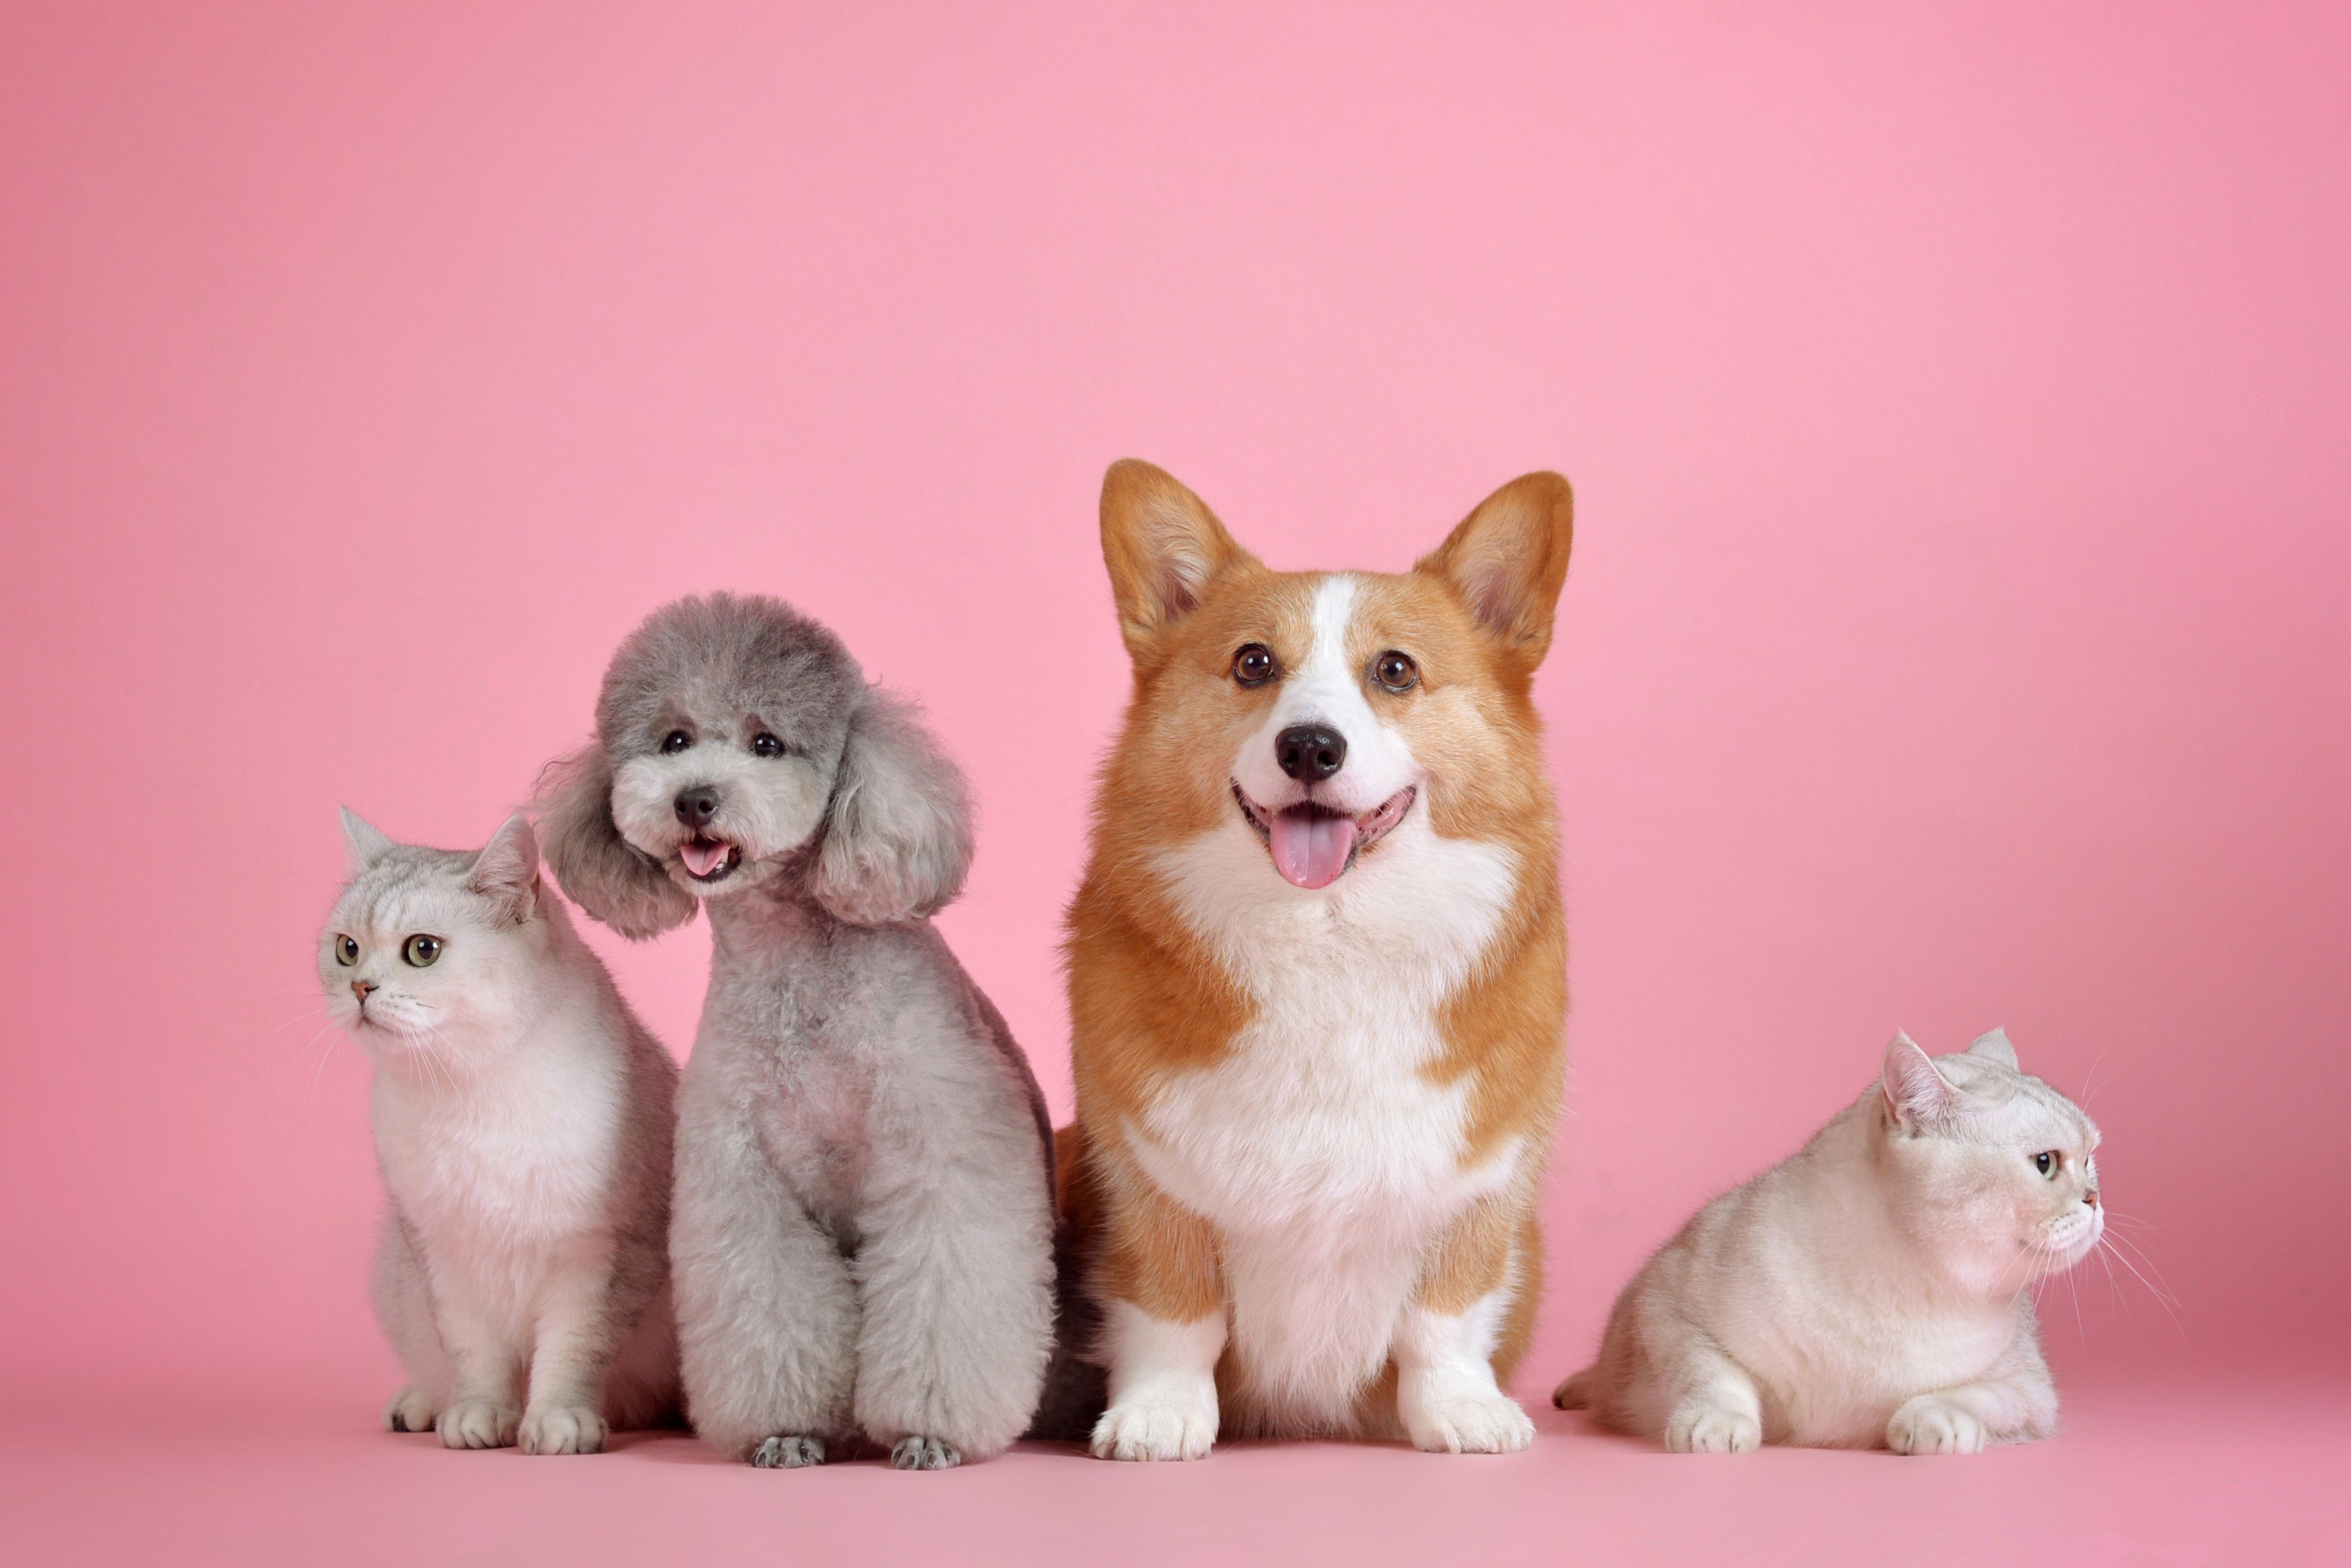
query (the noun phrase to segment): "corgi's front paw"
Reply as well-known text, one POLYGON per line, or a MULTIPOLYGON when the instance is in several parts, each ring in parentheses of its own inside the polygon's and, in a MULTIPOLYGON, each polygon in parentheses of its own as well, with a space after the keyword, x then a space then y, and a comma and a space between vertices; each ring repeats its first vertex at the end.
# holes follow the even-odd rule
POLYGON ((445 1448, 478 1449, 514 1447, 520 1420, 520 1411, 485 1399, 459 1401, 442 1412, 435 1426, 445 1448))
POLYGON ((1535 1427, 1518 1404, 1506 1395, 1479 1391, 1438 1396, 1405 1414, 1407 1432, 1416 1448, 1423 1451, 1469 1454, 1518 1452, 1532 1445, 1535 1427))
POLYGON ((519 1445, 526 1453, 535 1455, 589 1454, 601 1452, 607 1434, 606 1423, 595 1409, 580 1406, 555 1406, 527 1413, 519 1429, 519 1445))
POLYGON ((1091 1439, 1091 1453, 1101 1458, 1151 1461, 1202 1458, 1210 1454, 1219 1420, 1215 1407, 1193 1402, 1138 1399, 1115 1404, 1098 1420, 1091 1439))
POLYGON ((1752 1451, 1761 1445, 1761 1423, 1748 1412, 1725 1406, 1703 1396, 1687 1399, 1673 1412, 1663 1437, 1669 1451, 1679 1453, 1741 1453, 1752 1451))
POLYGON ((1902 1455, 1972 1454, 1982 1452, 1987 1443, 1987 1431, 1980 1418, 1960 1406, 1932 1394, 1913 1397, 1897 1409, 1887 1427, 1887 1447, 1902 1455))
POLYGON ((424 1433, 434 1429, 437 1412, 432 1399, 420 1388, 412 1385, 400 1391, 388 1405, 382 1416, 385 1429, 397 1433, 424 1433))

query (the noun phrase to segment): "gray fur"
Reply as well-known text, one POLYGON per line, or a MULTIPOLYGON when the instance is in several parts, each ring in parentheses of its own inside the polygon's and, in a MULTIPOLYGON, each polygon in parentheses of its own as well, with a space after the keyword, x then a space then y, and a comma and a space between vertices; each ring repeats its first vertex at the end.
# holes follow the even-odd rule
POLYGON ((762 1467, 793 1469, 872 1441, 905 1468, 939 1468, 1000 1451, 1019 1436, 1036 1406, 1053 1334, 1051 1145, 1040 1092, 1009 1032, 925 917, 958 892, 972 850, 964 782, 903 701, 870 685, 834 634, 773 599, 718 595, 665 606, 623 643, 604 679, 595 746, 569 763, 547 812, 550 864, 582 906, 633 936, 667 925, 672 892, 706 903, 714 940, 712 980, 680 1095, 672 1252, 688 1414, 707 1442, 762 1467), (682 790, 717 789, 722 803, 698 837, 670 809, 682 790), (699 881, 684 855, 716 841, 733 847, 732 869, 699 881))
POLYGON ((392 1431, 438 1431, 447 1447, 522 1446, 539 1453, 595 1452, 610 1426, 643 1426, 674 1417, 678 1399, 674 1333, 667 1296, 667 1228, 676 1067, 637 1021, 556 900, 543 894, 530 826, 515 817, 478 852, 444 852, 396 843, 346 811, 353 874, 321 935, 318 963, 331 1012, 376 1065, 370 1106, 390 1205, 373 1270, 377 1314, 410 1379, 384 1411, 392 1431), (408 938, 423 932, 443 944, 439 957, 421 967, 400 956, 408 938))

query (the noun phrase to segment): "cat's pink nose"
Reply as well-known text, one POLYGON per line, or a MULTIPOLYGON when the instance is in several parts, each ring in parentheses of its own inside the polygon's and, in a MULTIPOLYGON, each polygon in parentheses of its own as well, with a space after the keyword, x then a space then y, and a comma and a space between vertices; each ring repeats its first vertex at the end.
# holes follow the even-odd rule
POLYGON ((350 987, 357 998, 363 1004, 369 995, 379 987, 375 983, 363 980, 352 980, 350 987))
POLYGON ((2085 1204, 2094 1208, 2099 1207, 2100 1198, 2097 1190, 2094 1188, 2085 1192, 2084 1200, 2085 1204))

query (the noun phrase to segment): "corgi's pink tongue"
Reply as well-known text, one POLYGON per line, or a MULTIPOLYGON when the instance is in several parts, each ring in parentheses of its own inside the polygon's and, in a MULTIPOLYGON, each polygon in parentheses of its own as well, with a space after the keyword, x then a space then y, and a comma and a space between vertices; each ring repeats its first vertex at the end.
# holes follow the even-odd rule
POLYGON ((1271 858, 1278 872, 1290 883, 1305 889, 1320 889, 1332 883, 1345 871, 1357 832, 1355 821, 1345 817, 1311 815, 1303 812, 1284 812, 1273 816, 1270 830, 1271 858))
POLYGON ((722 841, 688 841, 680 847, 680 856, 690 872, 696 876, 707 876, 719 863, 727 852, 729 845, 722 841))

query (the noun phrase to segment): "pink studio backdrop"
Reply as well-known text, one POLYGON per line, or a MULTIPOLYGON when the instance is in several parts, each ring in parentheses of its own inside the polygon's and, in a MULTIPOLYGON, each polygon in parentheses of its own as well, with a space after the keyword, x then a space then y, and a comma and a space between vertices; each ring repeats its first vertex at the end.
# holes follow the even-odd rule
MULTIPOLYGON (((920 696, 976 781, 983 831, 970 892, 943 922, 1068 1109, 1057 922, 1080 867, 1090 778, 1125 691, 1092 511, 1103 464, 1143 454, 1186 477, 1274 565, 1402 569, 1496 483, 1545 465, 1576 481, 1580 540, 1541 695, 1563 811, 1573 946, 1573 1088, 1545 1213, 1555 1261, 1527 1396, 1581 1358, 1625 1272, 1702 1198, 1790 1150, 1865 1082, 1896 1025, 1944 1050, 1996 1023, 2105 1124, 2111 1204, 2178 1303, 2092 1265, 2047 1311, 2062 1377, 2088 1384, 2340 1357, 2351 1060, 2341 1048, 2351 730, 2346 722, 2351 30, 2327 8, 1381 9, 325 7, 11 6, 0 19, 0 517, 6 519, 0 1113, 0 1396, 22 1408, 68 1386, 258 1405, 331 1398, 368 1419, 394 1375, 363 1306, 363 1262, 379 1210, 357 1053, 319 1030, 310 943, 341 872, 338 801, 404 837, 475 844, 586 727, 607 653, 658 601, 717 587, 780 592, 838 627, 872 672, 920 696)), ((649 947, 603 943, 628 992, 676 1050, 689 1042, 707 953, 699 925, 649 947)))

